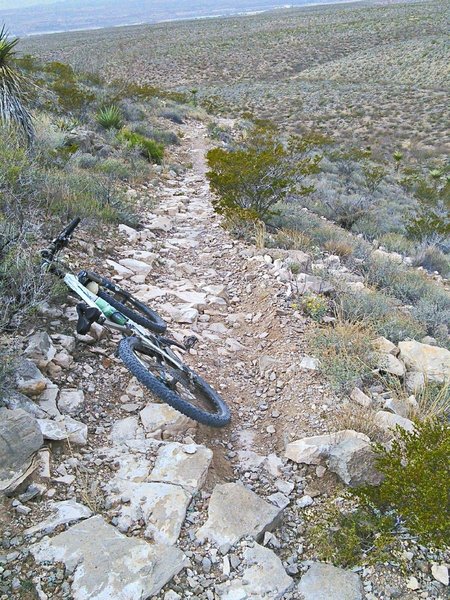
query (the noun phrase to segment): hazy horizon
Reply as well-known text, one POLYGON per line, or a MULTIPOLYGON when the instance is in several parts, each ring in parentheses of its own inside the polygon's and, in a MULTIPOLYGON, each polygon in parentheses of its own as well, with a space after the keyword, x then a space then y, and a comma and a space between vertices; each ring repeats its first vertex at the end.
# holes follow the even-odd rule
MULTIPOLYGON (((10 33, 14 35, 22 36, 140 24, 150 24, 164 21, 234 15, 242 13, 260 12, 280 8, 300 7, 310 4, 334 3, 332 0, 219 0, 147 0, 129 0, 125 3, 121 0, 0 0, 0 23, 3 22, 10 33)), ((334 0, 336 3, 350 0, 334 0)))

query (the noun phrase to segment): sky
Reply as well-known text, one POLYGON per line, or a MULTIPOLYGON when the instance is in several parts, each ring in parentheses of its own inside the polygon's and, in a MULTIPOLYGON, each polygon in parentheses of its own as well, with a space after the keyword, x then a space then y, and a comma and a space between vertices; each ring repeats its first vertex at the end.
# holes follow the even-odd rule
POLYGON ((59 0, 0 0, 0 9, 21 8, 41 4, 50 4, 59 0))

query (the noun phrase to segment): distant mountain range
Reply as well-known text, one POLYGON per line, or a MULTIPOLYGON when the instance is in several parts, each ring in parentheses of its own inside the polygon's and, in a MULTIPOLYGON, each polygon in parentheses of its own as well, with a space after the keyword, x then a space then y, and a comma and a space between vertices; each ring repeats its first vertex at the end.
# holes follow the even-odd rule
POLYGON ((19 2, 11 0, 0 0, 0 22, 5 24, 10 33, 20 36, 75 30, 90 29, 145 23, 153 23, 168 20, 221 16, 269 10, 277 8, 329 3, 331 0, 291 0, 287 2, 272 0, 62 0, 41 0, 38 4, 30 5, 34 0, 22 0, 27 6, 18 7, 19 2))

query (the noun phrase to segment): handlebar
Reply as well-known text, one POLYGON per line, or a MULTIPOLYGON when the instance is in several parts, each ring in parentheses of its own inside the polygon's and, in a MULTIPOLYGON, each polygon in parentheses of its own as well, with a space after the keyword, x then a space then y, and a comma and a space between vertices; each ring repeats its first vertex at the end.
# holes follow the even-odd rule
POLYGON ((69 242, 74 231, 81 221, 81 217, 77 217, 71 221, 67 227, 63 229, 59 235, 52 241, 49 247, 41 251, 41 255, 43 259, 47 261, 51 261, 54 257, 56 253, 63 249, 69 242))

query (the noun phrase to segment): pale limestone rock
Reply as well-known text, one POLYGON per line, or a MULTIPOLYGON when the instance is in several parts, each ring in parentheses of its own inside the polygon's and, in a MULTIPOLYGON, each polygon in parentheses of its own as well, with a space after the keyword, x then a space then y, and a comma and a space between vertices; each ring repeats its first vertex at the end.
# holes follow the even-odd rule
POLYGON ((414 431, 414 423, 408 419, 396 414, 386 411, 379 411, 375 414, 374 421, 382 430, 389 431, 395 429, 397 425, 406 430, 411 432, 414 431))
POLYGON ((439 582, 446 586, 450 585, 449 584, 449 568, 444 564, 437 564, 433 564, 431 569, 434 579, 439 582))
POLYGON ((380 475, 374 467, 374 457, 370 440, 366 435, 350 430, 343 430, 335 433, 301 439, 287 445, 285 456, 295 462, 315 465, 324 464, 332 471, 336 473, 347 485, 356 486, 367 483, 376 484, 380 482, 380 475))
POLYGON ((150 403, 140 412, 140 418, 143 426, 146 433, 152 433, 158 430, 172 434, 183 432, 191 427, 195 427, 195 423, 190 419, 166 404, 150 403))
POLYGON ((58 386, 52 383, 48 383, 46 388, 42 394, 41 393, 37 399, 37 402, 39 406, 48 416, 53 417, 60 417, 60 412, 57 406, 57 402, 56 402, 59 392, 58 386))
POLYGON ((118 506, 117 526, 121 532, 125 533, 137 522, 142 519, 145 524, 145 536, 155 540, 156 542, 170 545, 175 544, 179 536, 181 528, 185 518, 187 508, 192 498, 191 494, 180 486, 163 483, 149 482, 137 482, 116 477, 107 484, 108 498, 109 502, 118 506))
POLYGON ((68 414, 72 416, 76 416, 83 409, 85 400, 83 391, 76 389, 61 389, 58 401, 58 405, 59 411, 63 414, 68 414))
POLYGON ((356 573, 336 567, 332 565, 323 563, 314 563, 302 577, 297 588, 304 600, 364 600, 363 589, 360 578, 356 573))
POLYGON ((111 433, 111 440, 115 443, 122 443, 126 441, 134 439, 139 436, 139 427, 138 418, 134 416, 128 417, 114 422, 111 433))
POLYGON ((147 263, 140 260, 130 258, 128 259, 123 259, 119 260, 119 264, 127 269, 133 273, 133 274, 146 276, 150 273, 152 269, 151 265, 147 264, 147 263))
POLYGON ((6 408, 13 410, 21 409, 36 418, 46 418, 46 413, 35 402, 19 392, 11 390, 5 390, 1 392, 0 399, 6 408))
POLYGON ((372 405, 372 399, 368 396, 361 390, 359 388, 355 387, 352 391, 350 395, 350 399, 362 406, 366 408, 371 407, 372 405))
POLYGON ((300 363, 300 368, 310 370, 314 370, 312 371, 318 370, 319 366, 319 360, 313 357, 305 355, 302 359, 300 363))
POLYGON ((131 277, 134 273, 133 271, 123 265, 109 259, 106 259, 106 264, 112 268, 119 276, 125 279, 127 279, 131 277))
POLYGON ((398 347, 388 339, 382 336, 380 336, 373 341, 373 345, 376 350, 381 353, 386 354, 392 354, 396 356, 399 351, 398 347))
POLYGON ((268 503, 253 492, 240 483, 226 483, 215 487, 211 496, 208 511, 208 519, 204 526, 197 531, 197 538, 202 542, 207 539, 219 546, 227 543, 234 544, 245 536, 252 536, 259 539, 263 536, 264 532, 273 529, 282 517, 282 510, 268 503))
POLYGON ((187 562, 182 552, 176 548, 163 545, 151 544, 141 540, 124 536, 112 526, 107 524, 101 516, 95 516, 73 526, 66 531, 52 538, 46 538, 40 542, 31 546, 30 551, 38 563, 53 563, 62 562, 73 575, 71 589, 73 600, 144 600, 157 594, 166 583, 186 566, 187 562))
POLYGON ((403 377, 406 371, 403 363, 397 358, 391 354, 375 353, 374 358, 376 361, 378 368, 382 371, 399 377, 403 377))
POLYGON ((83 445, 87 443, 87 426, 83 423, 79 422, 67 415, 54 420, 48 419, 37 419, 44 439, 63 441, 67 440, 75 444, 83 445))
POLYGON ((186 490, 193 493, 201 489, 205 481, 210 463, 213 455, 212 451, 204 446, 194 444, 184 445, 176 443, 170 443, 162 446, 159 450, 156 461, 150 476, 150 481, 164 482, 182 486, 186 490))
POLYGON ((92 511, 87 507, 72 500, 67 500, 65 501, 55 502, 50 505, 51 515, 43 521, 25 530, 23 535, 30 536, 40 534, 48 534, 52 532, 60 525, 66 524, 88 518, 92 515, 92 511))
POLYGON ((124 224, 119 224, 118 228, 119 232, 123 234, 127 237, 130 242, 134 242, 140 239, 140 232, 124 224))
POLYGON ((217 586, 217 591, 221 600, 232 600, 252 598, 260 600, 281 600, 286 592, 292 588, 294 582, 292 578, 288 576, 280 560, 272 550, 265 548, 258 544, 244 550, 244 570, 241 576, 226 582, 217 586))
POLYGON ((28 346, 25 348, 24 355, 31 360, 40 368, 45 368, 48 364, 56 355, 56 349, 53 345, 49 335, 45 332, 38 332, 29 338, 28 346))
POLYGON ((450 380, 450 351, 447 349, 420 343, 411 339, 411 341, 404 341, 399 343, 400 357, 404 362, 408 370, 411 371, 422 373, 427 381, 442 383, 450 380))

